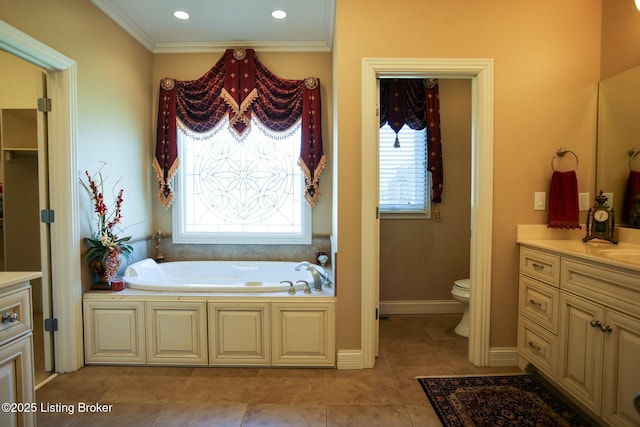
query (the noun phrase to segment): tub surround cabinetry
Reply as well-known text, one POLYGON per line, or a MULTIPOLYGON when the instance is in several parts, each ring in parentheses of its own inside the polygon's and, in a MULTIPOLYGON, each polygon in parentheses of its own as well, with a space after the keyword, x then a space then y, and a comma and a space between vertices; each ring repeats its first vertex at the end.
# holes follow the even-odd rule
MULTIPOLYGON (((31 308, 32 292, 29 281, 41 278, 41 273, 13 272, 0 272, 0 315, 2 319, 0 325, 0 403, 35 403, 33 353, 33 321, 31 308)), ((35 426, 35 413, 27 411, 1 411, 0 416, 0 426, 35 426)))
POLYGON ((524 237, 519 229, 520 258, 518 348, 521 368, 531 364, 592 415, 608 425, 623 426, 636 426, 640 424, 640 415, 634 410, 633 399, 640 390, 640 370, 637 365, 640 358, 640 256, 632 257, 640 248, 634 241, 623 241, 617 246, 597 241, 584 243, 576 239, 540 239, 524 237))
POLYGON ((160 292, 127 290, 119 293, 105 292, 91 292, 84 295, 85 363, 90 364, 186 365, 237 366, 335 366, 335 298, 328 293, 310 296, 275 295, 243 298, 205 294, 181 296, 160 292))

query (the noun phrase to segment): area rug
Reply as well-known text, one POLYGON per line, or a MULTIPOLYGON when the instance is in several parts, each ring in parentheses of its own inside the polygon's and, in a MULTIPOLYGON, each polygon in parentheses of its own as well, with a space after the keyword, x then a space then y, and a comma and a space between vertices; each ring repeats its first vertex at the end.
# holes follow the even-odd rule
POLYGON ((530 374, 520 374, 516 375, 478 376, 434 377, 417 377, 440 420, 444 426, 537 426, 589 426, 593 425, 549 389, 537 378, 530 374))

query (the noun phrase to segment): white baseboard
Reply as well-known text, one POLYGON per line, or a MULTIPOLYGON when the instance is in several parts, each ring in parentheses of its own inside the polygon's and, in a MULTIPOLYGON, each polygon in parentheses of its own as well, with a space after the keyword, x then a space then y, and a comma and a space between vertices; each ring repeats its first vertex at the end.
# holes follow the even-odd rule
MULTIPOLYGON (((518 355, 516 347, 497 347, 495 348, 490 348, 489 366, 493 367, 518 366, 518 355)), ((360 370, 364 369, 364 364, 361 350, 339 350, 337 354, 337 369, 342 370, 360 370)))
POLYGON ((338 350, 337 357, 337 369, 342 370, 349 370, 364 369, 363 355, 361 350, 338 350))
POLYGON ((438 314, 461 313, 463 312, 464 308, 463 304, 455 300, 395 300, 391 301, 380 301, 379 303, 380 315, 405 314, 438 314))
POLYGON ((489 366, 493 367, 508 366, 518 366, 518 361, 519 363, 517 348, 515 347, 495 347, 489 349, 489 366))

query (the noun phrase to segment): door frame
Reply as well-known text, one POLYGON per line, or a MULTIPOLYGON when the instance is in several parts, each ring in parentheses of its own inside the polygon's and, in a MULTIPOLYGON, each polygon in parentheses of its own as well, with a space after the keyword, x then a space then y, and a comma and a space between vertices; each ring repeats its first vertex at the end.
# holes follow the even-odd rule
POLYGON ((82 292, 80 266, 80 236, 78 218, 78 182, 76 162, 77 116, 77 65, 75 61, 0 20, 0 48, 11 54, 46 70, 49 84, 48 95, 53 101, 52 111, 48 115, 50 209, 55 210, 55 221, 51 226, 51 279, 53 314, 58 320, 59 330, 54 333, 54 355, 56 372, 62 373, 75 371, 83 366, 82 325, 82 292))
POLYGON ((494 78, 493 59, 439 58, 362 58, 362 176, 361 192, 362 196, 361 249, 362 253, 361 272, 361 335, 362 363, 364 368, 374 368, 377 349, 378 325, 375 314, 379 303, 379 222, 377 216, 379 194, 378 183, 378 144, 367 144, 367 141, 375 141, 375 133, 378 125, 376 116, 376 80, 381 77, 425 77, 455 79, 471 79, 472 128, 471 143, 472 162, 471 205, 470 276, 472 285, 470 293, 470 327, 468 361, 477 366, 490 366, 490 335, 493 191, 493 84, 494 78))

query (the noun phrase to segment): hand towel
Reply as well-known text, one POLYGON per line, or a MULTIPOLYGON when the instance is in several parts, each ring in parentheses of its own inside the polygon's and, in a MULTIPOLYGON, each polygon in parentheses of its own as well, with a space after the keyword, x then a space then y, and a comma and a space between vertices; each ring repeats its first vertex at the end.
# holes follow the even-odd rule
POLYGON ((636 196, 640 193, 640 171, 635 171, 631 170, 627 182, 621 218, 622 218, 622 223, 628 224, 630 220, 630 213, 634 206, 634 200, 636 196))
POLYGON ((575 171, 568 171, 564 172, 554 171, 551 180, 549 200, 549 210, 548 227, 553 228, 580 229, 579 218, 579 204, 577 180, 575 171))

